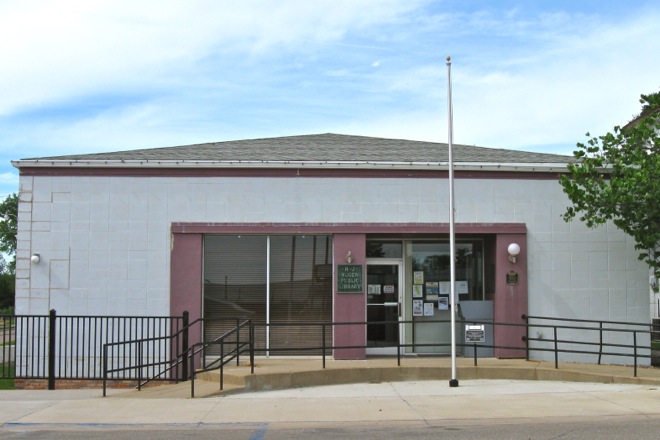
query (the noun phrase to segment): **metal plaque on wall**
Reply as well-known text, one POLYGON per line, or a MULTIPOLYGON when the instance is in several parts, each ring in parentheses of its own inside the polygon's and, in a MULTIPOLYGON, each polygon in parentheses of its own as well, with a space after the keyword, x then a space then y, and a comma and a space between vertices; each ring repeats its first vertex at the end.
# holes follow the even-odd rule
POLYGON ((518 285, 519 281, 519 277, 517 272, 513 271, 511 271, 507 273, 506 277, 506 281, 507 285, 518 285))

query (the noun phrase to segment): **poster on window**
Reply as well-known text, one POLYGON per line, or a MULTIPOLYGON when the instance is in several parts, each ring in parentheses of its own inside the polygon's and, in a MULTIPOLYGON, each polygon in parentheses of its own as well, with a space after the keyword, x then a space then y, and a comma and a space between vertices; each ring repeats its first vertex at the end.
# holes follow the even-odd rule
POLYGON ((424 284, 424 272, 422 271, 414 271, 413 274, 413 283, 417 285, 418 284, 424 284))
POLYGON ((440 296, 438 299, 438 309, 441 310, 448 310, 449 308, 449 298, 446 296, 440 296))
POLYGON ((432 295, 436 294, 436 296, 439 292, 439 284, 436 280, 436 282, 426 282, 426 291, 427 295, 432 295))
POLYGON ((431 302, 427 303, 424 303, 424 316, 433 316, 434 314, 434 303, 429 303, 431 302))
POLYGON ((442 281, 444 282, 439 282, 439 294, 444 295, 449 295, 450 293, 450 282, 448 281, 442 281))
POLYGON ((413 300, 413 316, 423 316, 424 314, 424 304, 422 300, 413 300))
POLYGON ((423 289, 423 285, 419 284, 414 284, 412 290, 412 294, 413 298, 422 298, 424 294, 423 289))
POLYGON ((456 281, 456 293, 459 294, 465 294, 469 293, 468 286, 468 282, 469 281, 466 280, 462 281, 456 281))

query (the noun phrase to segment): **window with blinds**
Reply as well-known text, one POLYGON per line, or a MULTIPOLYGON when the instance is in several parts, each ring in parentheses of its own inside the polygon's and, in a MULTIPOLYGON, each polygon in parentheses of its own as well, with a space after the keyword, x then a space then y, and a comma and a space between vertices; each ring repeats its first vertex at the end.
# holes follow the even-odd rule
MULTIPOLYGON (((321 322, 330 322, 332 318, 332 236, 285 235, 279 236, 211 236, 204 237, 204 316, 207 321, 205 327, 205 340, 212 340, 236 325, 236 319, 251 318, 256 326, 256 347, 258 354, 263 354, 268 350, 273 355, 320 354, 320 350, 312 351, 307 348, 321 346, 322 336, 321 322)), ((330 345, 332 330, 326 328, 326 340, 330 345)))
MULTIPOLYGON (((204 328, 205 342, 213 340, 236 326, 237 319, 251 318, 255 324, 256 348, 265 349, 266 302, 267 296, 267 236, 204 236, 204 280, 203 287, 205 324, 204 328)), ((211 347, 207 354, 219 355, 219 347, 211 347)))
MULTIPOLYGON (((321 354, 319 349, 315 352, 301 349, 322 346, 323 327, 318 324, 330 322, 332 318, 331 304, 332 298, 331 236, 293 236, 270 236, 270 249, 270 347, 273 354, 285 354, 289 355, 302 354, 321 354), (294 325, 302 322, 306 325, 294 325)), ((328 327, 326 331, 327 338, 331 338, 332 330, 328 327)), ((327 339, 327 344, 331 345, 331 339, 327 339)))

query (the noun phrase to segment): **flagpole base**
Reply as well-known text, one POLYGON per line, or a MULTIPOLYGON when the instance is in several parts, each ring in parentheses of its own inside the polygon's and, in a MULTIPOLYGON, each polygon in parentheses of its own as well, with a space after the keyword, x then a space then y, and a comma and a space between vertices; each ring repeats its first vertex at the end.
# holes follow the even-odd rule
POLYGON ((452 387, 457 387, 459 386, 459 382, 458 379, 451 379, 449 382, 449 387, 454 388, 452 387))

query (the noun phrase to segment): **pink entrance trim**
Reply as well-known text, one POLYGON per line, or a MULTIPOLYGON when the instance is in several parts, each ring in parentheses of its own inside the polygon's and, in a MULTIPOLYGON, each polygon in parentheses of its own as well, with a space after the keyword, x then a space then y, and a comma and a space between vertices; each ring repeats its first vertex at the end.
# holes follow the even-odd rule
MULTIPOLYGON (((415 234, 438 234, 449 233, 449 223, 194 223, 178 222, 171 225, 171 232, 175 234, 236 234, 240 233, 247 234, 326 234, 330 233, 339 234, 396 234, 400 235, 415 234)), ((526 234, 526 225, 522 223, 460 223, 456 225, 456 234, 526 234)))

